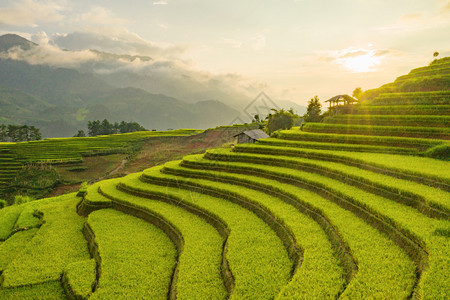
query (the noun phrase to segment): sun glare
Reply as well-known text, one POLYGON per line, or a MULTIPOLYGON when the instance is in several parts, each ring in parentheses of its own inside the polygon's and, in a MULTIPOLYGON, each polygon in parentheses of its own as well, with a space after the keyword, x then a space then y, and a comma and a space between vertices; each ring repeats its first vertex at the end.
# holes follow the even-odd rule
POLYGON ((381 63, 381 57, 377 56, 374 56, 374 52, 370 51, 362 55, 339 58, 338 63, 342 65, 347 69, 352 72, 359 73, 366 72, 370 72, 377 71, 375 67, 381 63))

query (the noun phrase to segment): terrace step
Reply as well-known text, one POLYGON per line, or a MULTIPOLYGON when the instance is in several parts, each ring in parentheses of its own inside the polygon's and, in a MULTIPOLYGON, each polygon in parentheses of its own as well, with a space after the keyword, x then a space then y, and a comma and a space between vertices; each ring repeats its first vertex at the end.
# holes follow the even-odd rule
POLYGON ((393 105, 389 106, 373 105, 366 105, 356 105, 351 108, 349 108, 348 113, 351 113, 355 115, 365 114, 370 115, 427 115, 431 116, 436 115, 450 115, 450 105, 393 105))
MULTIPOLYGON (((197 176, 192 173, 186 174, 179 172, 178 162, 166 163, 162 170, 164 173, 177 175, 192 178, 196 181, 188 182, 181 179, 177 179, 180 186, 185 187, 185 183, 202 189, 203 193, 213 190, 219 193, 228 194, 259 205, 266 208, 292 232, 293 236, 300 244, 304 256, 294 271, 294 276, 291 281, 279 294, 285 297, 289 295, 304 298, 333 296, 338 297, 356 272, 356 266, 346 245, 340 238, 333 227, 323 216, 307 207, 301 205, 294 199, 287 200, 287 195, 272 193, 268 190, 255 189, 251 187, 240 187, 237 194, 235 184, 230 184, 225 180, 219 180, 209 173, 204 176, 197 176), (340 269, 339 265, 343 265, 345 270, 340 269), (312 216, 317 222, 307 216, 312 216), (340 262, 335 258, 339 257, 340 262), (321 223, 322 227, 317 223, 321 223)), ((145 181, 153 181, 157 178, 149 178, 145 174, 141 179, 145 181)))
POLYGON ((442 127, 447 128, 450 124, 450 116, 443 115, 439 116, 427 115, 392 115, 360 114, 356 115, 350 114, 338 114, 324 119, 322 123, 331 124, 362 125, 381 126, 402 126, 425 127, 442 127))
POLYGON ((403 137, 385 136, 376 136, 366 135, 348 134, 342 133, 338 134, 328 133, 318 133, 306 132, 295 129, 290 130, 284 130, 278 133, 277 137, 283 140, 324 142, 331 143, 348 143, 366 145, 384 146, 408 148, 417 149, 423 151, 431 147, 442 144, 446 141, 432 139, 403 137))
POLYGON ((95 240, 98 245, 98 254, 101 258, 101 274, 96 291, 92 294, 93 298, 105 299, 110 298, 134 298, 167 299, 171 283, 171 279, 176 262, 176 250, 174 245, 161 229, 145 221, 112 209, 104 209, 93 212, 89 215, 87 223, 95 235, 95 240))
POLYGON ((145 194, 153 195, 156 193, 160 195, 169 195, 179 201, 194 204, 213 214, 219 215, 230 228, 230 235, 228 239, 228 249, 227 256, 230 268, 233 274, 235 281, 234 291, 231 295, 232 298, 239 298, 253 297, 261 299, 273 298, 290 279, 293 262, 288 258, 288 253, 276 233, 254 213, 230 201, 189 190, 185 190, 183 186, 176 183, 177 177, 160 173, 160 167, 155 167, 148 170, 158 176, 161 180, 151 180, 152 184, 142 182, 136 176, 134 180, 125 180, 118 186, 129 191, 135 191, 145 194), (179 186, 180 188, 172 187, 179 186))
POLYGON ((79 200, 73 194, 69 194, 56 198, 51 198, 30 202, 23 206, 36 205, 43 214, 45 222, 30 243, 28 243, 24 251, 15 258, 7 267, 2 275, 4 279, 3 284, 3 288, 8 288, 17 287, 25 285, 35 285, 51 281, 59 281, 66 265, 76 261, 89 259, 89 254, 87 250, 85 240, 81 232, 84 222, 84 218, 78 216, 75 211, 75 207, 79 200))
MULTIPOLYGON (((446 233, 450 227, 450 222, 445 220, 433 220, 421 214, 409 207, 377 196, 363 195, 358 199, 361 204, 353 202, 353 204, 362 205, 389 226, 377 227, 386 232, 390 226, 394 226, 398 231, 388 230, 391 238, 409 253, 410 257, 416 262, 418 275, 421 281, 414 292, 418 295, 425 295, 431 299, 440 297, 450 282, 446 272, 450 267, 450 248, 446 233), (404 237, 396 236, 400 231, 404 237), (419 276, 422 271, 426 276, 419 276)), ((342 186, 329 180, 330 184, 317 186, 310 180, 317 175, 313 175, 306 173, 303 180, 298 177, 302 172, 298 170, 289 175, 291 169, 261 165, 213 161, 208 163, 214 168, 233 173, 242 173, 277 179, 283 182, 285 181, 295 185, 304 186, 326 196, 341 195, 346 198, 349 190, 353 190, 358 193, 354 188, 342 186)), ((202 164, 203 169, 207 168, 207 164, 202 164)), ((237 181, 246 181, 238 177, 237 181)))
MULTIPOLYGON (((379 292, 387 295, 392 292, 392 288, 397 289, 395 293, 407 295, 412 292, 415 279, 414 263, 393 242, 378 232, 356 216, 333 203, 309 192, 292 186, 284 185, 279 182, 272 181, 272 188, 283 185, 282 190, 289 189, 291 194, 322 210, 338 230, 348 244, 358 263, 358 271, 353 279, 343 293, 341 297, 351 297, 361 293, 366 296, 379 292), (400 264, 402 271, 409 270, 405 273, 392 275, 392 265, 393 261, 400 264), (373 278, 374 273, 373 269, 376 264, 377 279, 373 278), (402 279, 397 282, 390 281, 397 276, 402 279), (389 262, 385 261, 387 255, 393 255, 389 262), (384 245, 377 249, 374 247, 375 245, 384 245), (370 249, 366 254, 364 251, 370 249)), ((252 176, 246 175, 240 175, 238 172, 227 178, 236 178, 233 184, 242 185, 237 182, 244 182, 248 183, 247 178, 252 176)), ((196 170, 191 172, 187 168, 178 167, 176 168, 170 168, 170 172, 174 171, 185 172, 184 176, 192 176, 200 171, 196 170)), ((252 177, 256 189, 262 186, 256 182, 266 182, 265 179, 252 177)), ((200 179, 195 179, 195 183, 202 182, 200 179)), ((214 178, 211 174, 207 174, 208 178, 214 178)), ((148 176, 148 172, 144 171, 144 176, 148 176)), ((217 162, 212 162, 213 165, 217 162)))
MULTIPOLYGON (((157 217, 171 225, 173 234, 169 235, 177 246, 179 255, 176 276, 173 280, 171 295, 188 299, 200 295, 210 299, 223 299, 227 297, 227 292, 221 274, 221 267, 223 260, 222 256, 224 242, 223 238, 215 228, 203 219, 191 213, 186 210, 166 202, 156 199, 145 198, 121 191, 116 188, 115 182, 110 182, 107 184, 101 183, 101 192, 103 196, 109 198, 113 206, 121 207, 125 210, 128 206, 130 214, 139 214, 144 218, 145 213, 149 213, 157 217), (174 234, 178 231, 179 235, 174 234)), ((122 179, 127 181, 135 178, 139 174, 133 174, 122 179)))
POLYGON ((302 130, 306 132, 339 134, 346 134, 376 136, 410 137, 413 138, 428 138, 446 140, 450 139, 450 128, 423 127, 401 126, 381 126, 359 125, 329 124, 323 123, 307 123, 302 126, 302 130))
POLYGON ((324 161, 337 162, 382 174, 423 184, 442 189, 446 191, 450 191, 450 175, 446 176, 446 171, 450 166, 449 162, 444 162, 429 158, 416 157, 397 155, 374 153, 356 153, 347 151, 319 150, 304 149, 294 141, 288 141, 273 139, 265 139, 254 145, 249 145, 241 144, 234 147, 234 152, 254 153, 272 155, 277 155, 281 153, 286 156, 310 158, 324 161))
MULTIPOLYGON (((296 157, 273 154, 269 155, 262 154, 256 155, 252 148, 240 148, 241 152, 237 152, 233 152, 233 161, 250 162, 263 164, 269 162, 273 165, 306 171, 314 173, 338 180, 346 184, 354 186, 366 191, 376 194, 415 208, 424 214, 431 217, 437 218, 450 219, 450 193, 440 190, 418 183, 396 178, 347 165, 343 162, 324 162, 318 159, 307 157, 296 157), (242 150, 250 150, 249 153, 242 152, 242 150)), ((208 152, 207 157, 222 159, 221 154, 227 157, 232 152, 220 150, 213 150, 208 152)))

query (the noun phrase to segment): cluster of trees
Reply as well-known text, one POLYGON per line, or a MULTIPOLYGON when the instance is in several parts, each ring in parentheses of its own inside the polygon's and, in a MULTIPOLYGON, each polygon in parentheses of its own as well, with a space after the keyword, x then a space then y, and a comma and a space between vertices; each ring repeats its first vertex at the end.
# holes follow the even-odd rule
MULTIPOLYGON (((123 121, 119 123, 118 122, 110 123, 106 118, 102 121, 98 120, 93 121, 89 121, 87 126, 88 128, 88 132, 89 136, 106 135, 110 134, 125 133, 139 131, 148 131, 145 128, 136 122, 127 122, 123 121)), ((86 135, 83 130, 79 130, 75 137, 85 137, 86 135)))
POLYGON ((8 125, 0 124, 0 142, 17 142, 28 141, 41 140, 42 136, 39 129, 33 126, 23 125, 8 125))
MULTIPOLYGON (((282 109, 280 110, 272 109, 273 113, 269 114, 266 118, 264 123, 260 118, 259 115, 255 115, 253 122, 260 124, 260 128, 262 128, 261 124, 266 125, 266 132, 270 134, 277 130, 284 129, 289 129, 293 126, 302 121, 311 122, 321 122, 327 113, 322 113, 322 105, 317 95, 308 101, 307 111, 303 116, 303 118, 294 113, 293 109, 288 110, 282 109)), ((361 87, 357 87, 353 92, 352 96, 355 98, 360 99, 363 93, 361 87)))

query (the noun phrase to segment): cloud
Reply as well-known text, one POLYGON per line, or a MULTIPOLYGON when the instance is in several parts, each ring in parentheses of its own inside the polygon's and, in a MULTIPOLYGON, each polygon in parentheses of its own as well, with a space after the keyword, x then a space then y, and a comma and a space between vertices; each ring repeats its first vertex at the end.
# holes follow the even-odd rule
POLYGON ((122 25, 128 23, 128 20, 114 16, 111 11, 103 7, 97 6, 92 6, 89 11, 80 15, 76 20, 84 24, 89 23, 87 24, 102 25, 122 25))
POLYGON ((260 92, 262 85, 237 74, 215 74, 195 69, 190 63, 180 58, 180 54, 184 52, 184 47, 172 46, 164 48, 149 41, 144 40, 137 35, 127 32, 121 32, 111 35, 112 32, 94 33, 79 32, 49 36, 44 32, 39 32, 30 38, 40 45, 28 50, 24 50, 18 47, 11 49, 7 52, 0 53, 0 59, 9 59, 20 60, 35 65, 39 64, 59 67, 74 68, 82 72, 92 72, 104 76, 109 80, 113 80, 116 85, 123 87, 131 86, 145 89, 150 92, 164 94, 191 102, 214 99, 230 104, 236 107, 243 106, 255 95, 260 92), (111 49, 117 53, 134 52, 139 54, 152 53, 152 59, 141 56, 120 55, 88 50, 97 45, 103 45, 102 50, 111 49), (77 45, 77 49, 62 50, 73 45, 77 45))
POLYGON ((16 26, 22 26, 37 27, 39 23, 49 23, 61 21, 63 18, 62 12, 66 9, 60 2, 47 0, 22 0, 5 7, 0 7, 0 24, 16 26))
POLYGON ((103 27, 101 28, 96 28, 89 31, 77 32, 66 34, 58 34, 53 36, 53 43, 61 48, 73 50, 90 49, 118 54, 142 55, 151 56, 152 58, 167 57, 173 57, 183 54, 187 49, 187 47, 183 45, 171 45, 159 44, 148 41, 136 34, 122 28, 103 27))
POLYGON ((152 3, 154 4, 152 5, 166 5, 169 3, 166 1, 156 1, 152 3))
POLYGON ((345 49, 332 51, 327 51, 324 53, 320 54, 318 60, 324 62, 336 64, 342 67, 348 71, 356 73, 373 72, 378 70, 377 68, 385 58, 397 56, 403 54, 399 51, 394 49, 373 49, 369 48, 367 49, 351 47, 345 49))
POLYGON ((89 62, 97 61, 100 59, 98 55, 90 50, 74 51, 65 51, 55 46, 48 43, 49 39, 45 33, 41 32, 34 36, 32 36, 32 40, 42 43, 37 47, 33 47, 29 50, 24 50, 19 47, 15 47, 8 50, 8 52, 0 52, 0 59, 10 59, 24 61, 32 65, 47 65, 57 67, 78 67, 84 63, 89 62))

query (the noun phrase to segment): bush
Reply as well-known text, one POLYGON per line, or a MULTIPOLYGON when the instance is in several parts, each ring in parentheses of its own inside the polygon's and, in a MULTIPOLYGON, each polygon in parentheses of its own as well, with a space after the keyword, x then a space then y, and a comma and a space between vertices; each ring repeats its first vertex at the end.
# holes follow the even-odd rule
POLYGON ((287 111, 283 109, 280 110, 274 110, 275 112, 274 114, 270 114, 268 117, 267 132, 268 130, 269 135, 275 131, 281 129, 291 129, 294 123, 294 120, 297 116, 292 113, 292 111, 287 111))
POLYGON ((0 200, 0 209, 1 209, 7 206, 7 202, 5 200, 1 199, 0 200))

